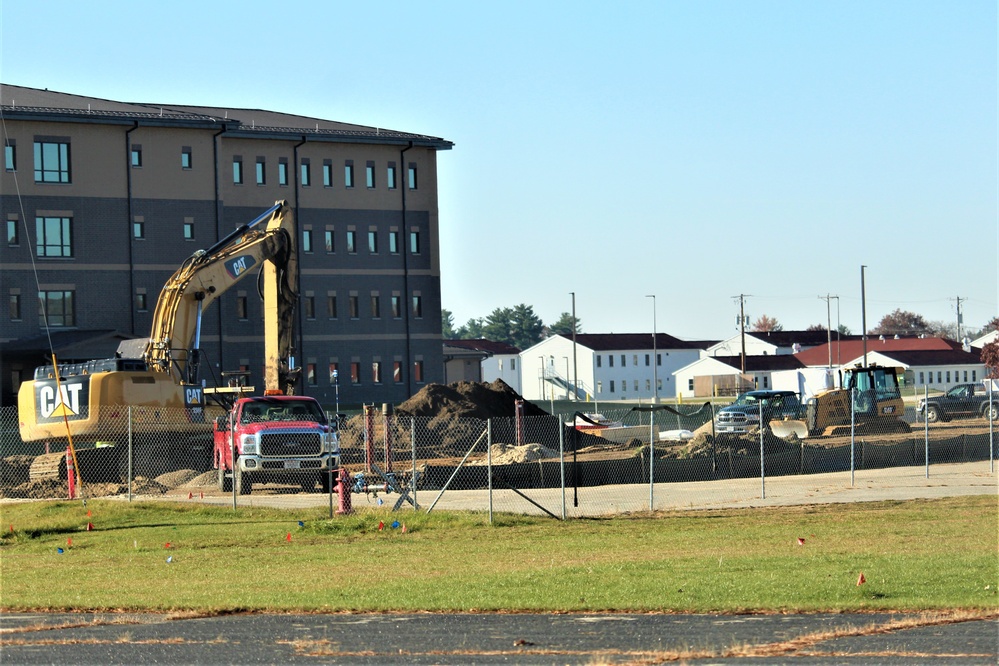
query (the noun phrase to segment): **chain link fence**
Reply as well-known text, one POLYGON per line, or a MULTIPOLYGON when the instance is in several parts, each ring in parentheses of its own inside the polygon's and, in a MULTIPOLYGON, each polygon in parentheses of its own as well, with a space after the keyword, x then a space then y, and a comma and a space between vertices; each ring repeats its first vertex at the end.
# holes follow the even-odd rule
MULTIPOLYGON (((401 511, 465 510, 533 514, 562 518, 684 508, 759 505, 763 503, 812 503, 819 493, 846 493, 857 488, 909 486, 942 473, 972 476, 995 489, 995 410, 927 420, 912 401, 901 414, 864 420, 851 413, 836 426, 823 428, 817 415, 787 424, 762 412, 735 428, 720 415, 720 405, 652 405, 553 416, 489 419, 396 416, 376 410, 338 419, 344 484, 354 507, 375 506, 401 511)), ((26 442, 20 436, 16 408, 0 408, 0 497, 11 499, 67 498, 70 476, 77 482, 74 492, 81 497, 163 498, 249 505, 287 500, 290 506, 335 504, 342 509, 336 484, 322 479, 254 485, 250 495, 237 495, 216 470, 211 420, 186 411, 121 407, 100 428, 74 438, 75 459, 69 460, 65 439, 52 437, 26 442)))

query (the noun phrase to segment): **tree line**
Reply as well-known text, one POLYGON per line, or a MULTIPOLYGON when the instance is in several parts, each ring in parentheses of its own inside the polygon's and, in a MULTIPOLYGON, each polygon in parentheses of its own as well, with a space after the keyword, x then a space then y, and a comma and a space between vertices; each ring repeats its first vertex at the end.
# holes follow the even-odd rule
MULTIPOLYGON (((523 350, 547 338, 558 334, 571 335, 573 330, 573 316, 569 313, 564 311, 556 321, 546 325, 534 311, 532 306, 521 304, 511 307, 496 308, 485 318, 471 318, 463 325, 456 328, 451 310, 442 309, 442 338, 447 339, 484 339, 509 344, 523 350)), ((579 317, 575 321, 576 334, 582 332, 579 317)))
MULTIPOLYGON (((451 310, 442 309, 442 335, 444 339, 484 339, 509 344, 523 350, 553 335, 572 335, 573 319, 571 313, 563 312, 557 320, 546 325, 529 304, 521 304, 511 307, 496 308, 487 317, 473 318, 456 328, 451 310)), ((882 317, 878 324, 869 331, 868 335, 898 335, 902 336, 923 335, 959 340, 956 322, 928 321, 920 314, 897 309, 882 317)), ((751 323, 747 329, 751 332, 776 332, 784 330, 777 318, 764 314, 751 323)), ((960 337, 975 338, 995 330, 999 330, 999 315, 980 328, 962 328, 960 337)), ((826 324, 814 324, 805 329, 809 331, 826 331, 826 324)), ((850 329, 844 325, 840 325, 837 330, 841 335, 851 335, 850 329)), ((583 333, 580 320, 576 317, 576 333, 583 333)))

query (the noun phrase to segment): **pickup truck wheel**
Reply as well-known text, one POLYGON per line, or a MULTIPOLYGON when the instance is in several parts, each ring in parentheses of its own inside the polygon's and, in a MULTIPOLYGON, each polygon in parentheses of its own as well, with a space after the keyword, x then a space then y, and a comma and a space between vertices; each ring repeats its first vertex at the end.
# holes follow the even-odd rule
POLYGON ((226 493, 231 492, 232 488, 232 479, 226 475, 226 471, 221 465, 218 469, 218 487, 220 491, 226 493))
POLYGON ((940 415, 937 407, 932 405, 926 406, 926 420, 931 423, 934 423, 940 421, 940 415))
POLYGON ((248 475, 243 473, 242 469, 240 467, 236 467, 234 473, 234 481, 237 494, 242 495, 247 495, 252 493, 252 483, 248 475))
POLYGON ((991 421, 996 421, 999 417, 999 404, 993 403, 989 406, 988 403, 983 411, 983 415, 991 421))

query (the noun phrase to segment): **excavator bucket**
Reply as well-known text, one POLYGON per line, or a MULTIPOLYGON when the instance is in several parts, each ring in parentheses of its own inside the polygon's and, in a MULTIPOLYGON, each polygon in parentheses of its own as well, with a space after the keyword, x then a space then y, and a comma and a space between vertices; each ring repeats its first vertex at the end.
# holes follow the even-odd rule
POLYGON ((808 437, 809 431, 806 423, 801 420, 774 420, 769 423, 770 429, 774 436, 783 439, 789 438, 793 435, 799 439, 804 439, 808 437))

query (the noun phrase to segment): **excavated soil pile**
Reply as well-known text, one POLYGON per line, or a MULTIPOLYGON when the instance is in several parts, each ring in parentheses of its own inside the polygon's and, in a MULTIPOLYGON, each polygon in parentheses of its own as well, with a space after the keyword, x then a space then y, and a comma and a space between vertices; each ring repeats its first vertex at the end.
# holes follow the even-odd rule
MULTIPOLYGON (((472 418, 482 420, 515 416, 515 402, 524 399, 502 380, 498 379, 491 383, 471 382, 459 382, 447 385, 429 384, 396 408, 396 416, 432 417, 429 426, 431 430, 460 418, 472 418)), ((525 399, 524 404, 524 413, 525 417, 548 416, 547 412, 525 399)))
MULTIPOLYGON (((411 416, 416 419, 417 456, 425 458, 460 456, 482 436, 483 422, 488 419, 512 419, 516 413, 516 402, 523 398, 506 383, 498 379, 491 383, 459 382, 446 385, 431 383, 394 409, 395 423, 394 442, 409 442, 408 421, 411 416)), ((345 449, 358 449, 364 446, 364 417, 358 416, 350 419, 341 431, 341 447, 345 449)), ((528 418, 549 416, 547 412, 524 399, 524 415, 528 418)), ((375 419, 375 440, 381 442, 384 435, 383 418, 379 413, 375 419)), ((344 451, 346 462, 354 462, 352 451, 344 451)))

